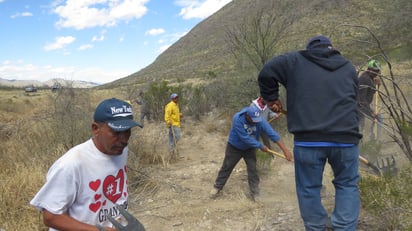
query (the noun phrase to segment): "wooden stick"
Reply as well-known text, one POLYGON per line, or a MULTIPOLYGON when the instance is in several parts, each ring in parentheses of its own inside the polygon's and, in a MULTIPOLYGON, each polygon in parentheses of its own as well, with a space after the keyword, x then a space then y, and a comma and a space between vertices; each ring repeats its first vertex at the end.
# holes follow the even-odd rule
POLYGON ((272 117, 269 121, 268 119, 268 123, 270 123, 277 119, 281 116, 281 114, 287 115, 287 111, 286 111, 282 109, 281 111, 277 113, 278 115, 274 117, 272 117))
POLYGON ((376 119, 373 120, 374 124, 372 125, 376 125, 376 134, 374 130, 374 132, 376 136, 375 137, 377 140, 378 136, 378 132, 379 126, 378 121, 377 117, 378 119, 378 113, 379 107, 378 109, 379 104, 378 106, 379 100, 379 85, 377 85, 377 90, 375 92, 375 109, 376 119))
POLYGON ((277 152, 270 149, 268 149, 268 152, 273 155, 276 156, 277 156, 281 158, 286 159, 286 157, 282 154, 277 152))

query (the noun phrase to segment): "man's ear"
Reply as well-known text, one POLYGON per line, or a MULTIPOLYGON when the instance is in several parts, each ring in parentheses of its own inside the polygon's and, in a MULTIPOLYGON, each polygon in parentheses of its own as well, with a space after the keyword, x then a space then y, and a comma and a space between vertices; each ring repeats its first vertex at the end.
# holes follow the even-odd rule
POLYGON ((93 122, 91 126, 92 132, 94 135, 99 131, 100 127, 100 126, 97 122, 93 122))

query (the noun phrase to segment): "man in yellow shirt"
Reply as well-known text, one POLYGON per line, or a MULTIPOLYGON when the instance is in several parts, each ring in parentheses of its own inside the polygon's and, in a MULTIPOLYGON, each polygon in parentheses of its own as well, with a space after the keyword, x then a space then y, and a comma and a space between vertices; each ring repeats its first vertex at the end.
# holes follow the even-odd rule
POLYGON ((171 152, 177 151, 176 150, 178 140, 179 142, 180 136, 180 119, 182 115, 179 108, 178 101, 178 94, 174 93, 173 92, 170 96, 171 101, 165 106, 165 113, 164 117, 167 128, 168 126, 169 132, 169 147, 171 152))

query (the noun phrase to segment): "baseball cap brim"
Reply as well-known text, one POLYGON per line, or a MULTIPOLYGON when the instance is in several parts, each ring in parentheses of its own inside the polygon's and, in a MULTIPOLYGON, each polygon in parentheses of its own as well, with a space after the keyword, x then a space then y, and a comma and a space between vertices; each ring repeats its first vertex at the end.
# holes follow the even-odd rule
POLYGON ((111 121, 107 122, 107 125, 113 130, 117 132, 120 132, 128 130, 136 126, 143 128, 143 125, 140 124, 133 120, 129 119, 124 119, 126 120, 121 120, 111 121))

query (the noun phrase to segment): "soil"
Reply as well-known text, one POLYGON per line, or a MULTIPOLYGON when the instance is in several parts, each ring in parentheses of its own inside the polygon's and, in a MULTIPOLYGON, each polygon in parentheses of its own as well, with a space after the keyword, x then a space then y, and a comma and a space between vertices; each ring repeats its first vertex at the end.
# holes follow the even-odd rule
MULTIPOLYGON (((246 169, 243 160, 238 163, 224 188, 216 199, 210 199, 209 194, 223 160, 227 136, 222 132, 206 132, 208 124, 203 124, 187 124, 182 127, 182 137, 178 144, 178 151, 179 157, 174 159, 166 166, 157 166, 145 167, 138 170, 151 177, 151 180, 157 184, 155 192, 147 193, 131 194, 129 211, 142 222, 148 231, 193 231, 211 230, 218 231, 238 231, 273 230, 286 231, 305 230, 299 213, 294 181, 294 168, 293 163, 277 157, 272 160, 269 165, 259 170, 261 194, 257 202, 250 200, 247 195, 248 190, 246 169)), ((334 190, 331 182, 332 174, 327 165, 324 176, 324 185, 323 200, 325 207, 329 212, 333 209, 334 197, 334 190)), ((365 218, 361 218, 358 230, 369 230, 363 226, 365 218)), ((149 124, 141 132, 154 126, 149 124)), ((274 143, 272 149, 280 151, 274 143)))

